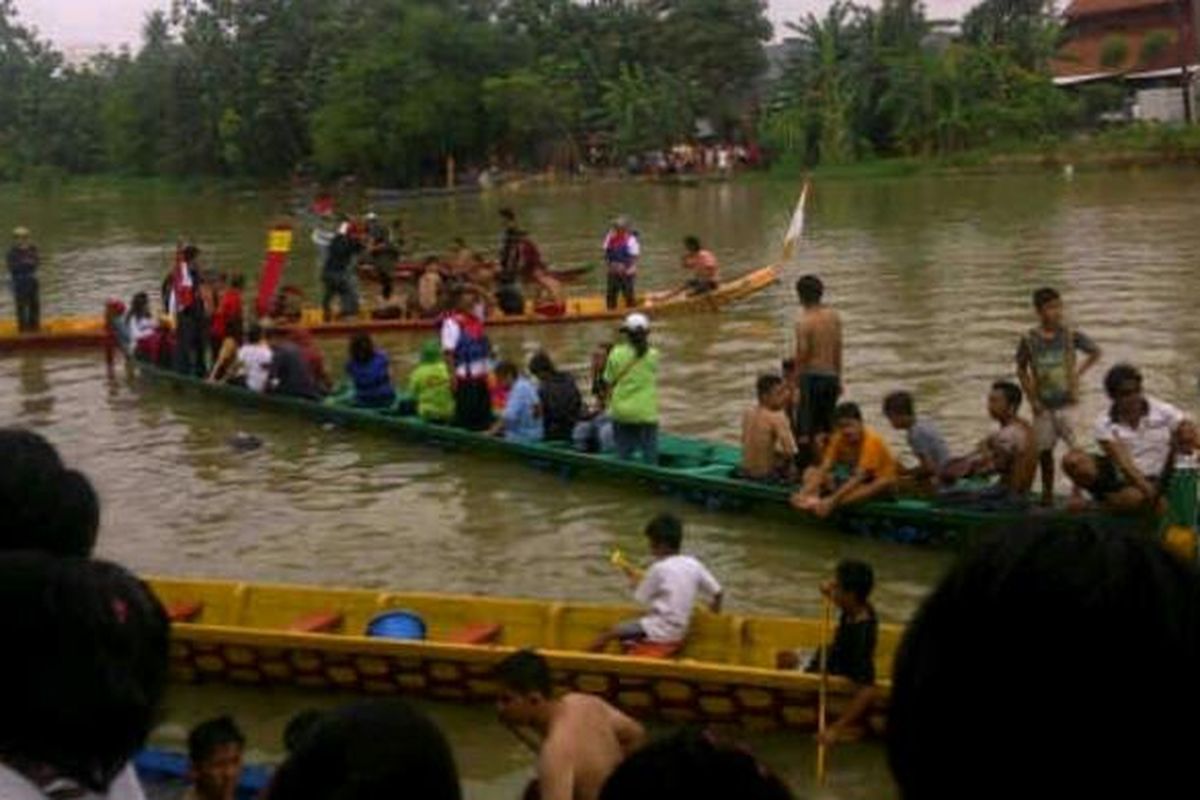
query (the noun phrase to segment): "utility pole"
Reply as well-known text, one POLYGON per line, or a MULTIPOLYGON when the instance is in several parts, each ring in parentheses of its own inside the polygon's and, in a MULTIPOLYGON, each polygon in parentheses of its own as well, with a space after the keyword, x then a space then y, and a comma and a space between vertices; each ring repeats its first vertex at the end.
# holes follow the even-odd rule
POLYGON ((1193 87, 1193 77, 1191 65, 1200 63, 1200 0, 1180 0, 1184 7, 1180 12, 1179 44, 1181 76, 1180 76, 1183 98, 1184 119, 1187 124, 1195 124, 1197 120, 1195 104, 1196 99, 1193 87), (1191 29, 1190 48, 1188 41, 1183 35, 1187 27, 1191 29), (1184 26, 1183 21, 1190 16, 1190 26, 1184 26))

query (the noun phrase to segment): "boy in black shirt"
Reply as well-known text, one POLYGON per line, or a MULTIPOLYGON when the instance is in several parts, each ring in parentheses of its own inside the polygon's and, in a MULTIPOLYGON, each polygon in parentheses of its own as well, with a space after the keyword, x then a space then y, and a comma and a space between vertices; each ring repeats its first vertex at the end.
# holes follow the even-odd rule
MULTIPOLYGON (((824 736, 824 744, 833 744, 841 738, 849 738, 860 730, 875 701, 877 691, 875 685, 875 654, 878 636, 878 620, 874 609, 868 599, 874 584, 873 570, 866 562, 845 559, 836 566, 835 579, 822 585, 821 590, 838 608, 841 614, 828 655, 827 670, 830 675, 841 676, 853 681, 857 687, 855 696, 839 719, 827 727, 824 736)), ((806 672, 818 672, 820 668, 820 651, 807 664, 806 672)))

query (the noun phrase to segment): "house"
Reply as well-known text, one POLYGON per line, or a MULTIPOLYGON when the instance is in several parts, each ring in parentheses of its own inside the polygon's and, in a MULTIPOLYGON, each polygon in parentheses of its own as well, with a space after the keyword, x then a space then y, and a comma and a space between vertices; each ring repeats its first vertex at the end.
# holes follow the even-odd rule
POLYGON ((1056 85, 1070 87, 1100 81, 1118 81, 1130 90, 1130 114, 1133 118, 1163 121, 1196 121, 1200 64, 1200 44, 1197 33, 1200 23, 1200 0, 1073 0, 1064 13, 1063 43, 1051 65, 1056 85))

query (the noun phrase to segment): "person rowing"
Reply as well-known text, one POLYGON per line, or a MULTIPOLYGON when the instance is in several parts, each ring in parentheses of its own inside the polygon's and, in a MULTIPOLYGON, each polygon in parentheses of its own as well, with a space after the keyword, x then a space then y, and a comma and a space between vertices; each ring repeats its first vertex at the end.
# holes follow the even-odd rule
POLYGON ((691 277, 681 286, 673 290, 650 298, 655 303, 661 303, 675 298, 680 295, 698 296, 714 292, 719 287, 719 263, 715 255, 709 250, 703 247, 697 236, 687 236, 683 241, 684 253, 681 259, 681 269, 691 273, 691 277))

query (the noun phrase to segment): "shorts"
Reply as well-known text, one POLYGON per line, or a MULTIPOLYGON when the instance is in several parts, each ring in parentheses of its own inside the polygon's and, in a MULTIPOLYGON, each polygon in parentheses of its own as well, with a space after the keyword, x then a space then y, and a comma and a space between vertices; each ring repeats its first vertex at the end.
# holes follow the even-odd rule
POLYGON ((1051 452, 1058 442, 1062 441, 1070 448, 1074 448, 1076 444, 1074 429, 1074 415, 1072 406, 1066 406, 1056 409, 1044 409, 1034 415, 1033 427, 1035 442, 1039 453, 1051 452))
POLYGON ((697 278, 687 281, 686 286, 689 293, 693 295, 700 295, 710 293, 718 288, 718 284, 714 281, 701 278, 697 278))
POLYGON ((648 635, 640 620, 627 620, 619 623, 615 626, 614 631, 618 639, 623 642, 634 642, 646 640, 648 635))
MULTIPOLYGON (((1105 456, 1094 456, 1097 469, 1097 477, 1093 485, 1087 488, 1088 493, 1098 500, 1102 500, 1111 495, 1133 486, 1132 482, 1127 478, 1111 459, 1105 456)), ((1150 477, 1148 481, 1152 484, 1158 484, 1158 478, 1150 477)))
POLYGON ((809 438, 817 434, 832 432, 834 425, 834 414, 840 394, 840 379, 837 375, 821 374, 804 374, 799 377, 800 396, 797 403, 795 427, 797 436, 809 438))

